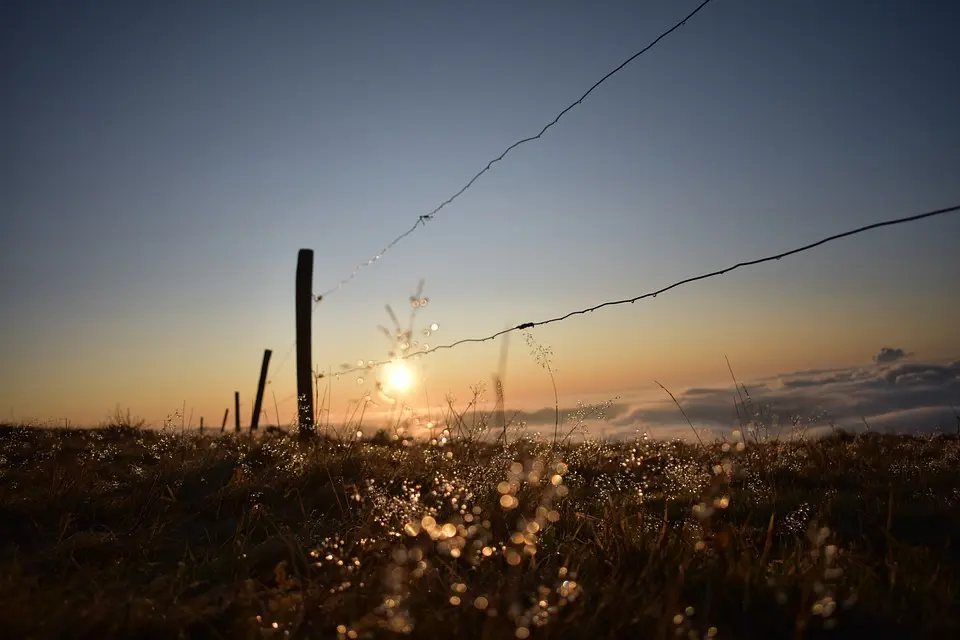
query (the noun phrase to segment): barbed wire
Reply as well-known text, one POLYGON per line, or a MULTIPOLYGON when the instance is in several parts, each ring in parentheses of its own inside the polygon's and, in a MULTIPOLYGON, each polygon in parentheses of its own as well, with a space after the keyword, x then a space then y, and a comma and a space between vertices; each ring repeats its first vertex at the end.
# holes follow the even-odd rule
POLYGON ((728 267, 681 280, 660 289, 625 299, 609 301, 544 320, 523 323, 480 338, 467 338, 421 351, 407 354, 390 360, 377 361, 342 371, 334 375, 345 375, 367 370, 387 364, 397 359, 404 360, 425 355, 439 351, 453 349, 464 344, 488 342, 506 334, 565 321, 574 316, 587 314, 608 307, 631 304, 644 299, 653 298, 661 294, 684 285, 722 275, 741 268, 779 260, 786 257, 807 251, 833 241, 880 228, 913 222, 937 216, 960 211, 960 204, 905 217, 874 223, 827 237, 815 242, 780 253, 737 263, 728 267))
POLYGON ((294 340, 278 363, 271 377, 266 384, 272 384, 272 377, 278 375, 280 371, 292 353, 294 349, 296 344, 296 340, 294 340))
MULTIPOLYGON (((565 114, 583 102, 594 90, 637 58, 651 49, 664 38, 682 26, 713 0, 704 0, 696 8, 639 51, 632 55, 597 81, 574 102, 563 109, 553 120, 548 123, 535 135, 517 141, 510 145, 498 156, 492 159, 463 186, 459 190, 428 213, 419 216, 411 227, 389 242, 380 252, 370 259, 360 264, 346 277, 341 280, 333 287, 318 295, 314 294, 314 310, 321 301, 350 282, 365 268, 379 261, 386 252, 426 223, 465 192, 483 175, 491 169, 493 165, 501 161, 514 149, 522 145, 539 139, 551 128, 556 125, 565 114)), ((273 377, 277 376, 294 350, 295 341, 277 364, 268 383, 272 383, 273 377)))
POLYGON ((351 281, 365 268, 379 261, 386 252, 426 223, 465 192, 483 175, 491 169, 493 165, 504 159, 506 155, 519 146, 540 139, 551 128, 556 125, 565 114, 583 102, 594 90, 637 58, 651 49, 663 39, 682 26, 713 0, 704 0, 696 8, 642 49, 632 55, 597 81, 574 102, 567 106, 535 135, 517 141, 510 145, 498 156, 491 160, 462 187, 455 193, 428 213, 419 216, 411 227, 395 238, 373 257, 357 266, 353 271, 334 286, 316 297, 317 302, 340 289, 351 281))
MULTIPOLYGON (((874 223, 829 236, 818 241, 777 254, 738 263, 728 267, 681 280, 657 290, 645 293, 631 298, 609 301, 544 320, 523 323, 480 338, 467 338, 421 351, 406 354, 392 359, 377 361, 367 361, 364 365, 351 368, 332 374, 336 377, 373 369, 390 363, 398 359, 403 360, 430 354, 438 351, 453 349, 464 344, 488 342, 510 333, 561 322, 577 315, 584 315, 603 308, 634 303, 643 299, 652 298, 676 288, 695 282, 719 276, 741 268, 779 260, 786 257, 807 251, 827 243, 861 233, 885 227, 908 223, 960 211, 960 204, 910 216, 874 223)), ((277 402, 283 404, 296 397, 296 392, 277 402)), ((318 373, 317 379, 327 376, 318 373)))

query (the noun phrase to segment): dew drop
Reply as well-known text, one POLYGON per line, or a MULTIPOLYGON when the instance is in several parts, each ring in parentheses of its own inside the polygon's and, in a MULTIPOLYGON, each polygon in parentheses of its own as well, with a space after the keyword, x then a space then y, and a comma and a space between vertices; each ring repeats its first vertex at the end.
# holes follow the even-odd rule
POLYGON ((358 385, 362 385, 364 382, 364 378, 362 377, 358 377, 357 379, 357 383, 358 385))
POLYGON ((363 360, 362 359, 357 361, 357 365, 358 367, 362 367, 364 364, 363 360))
POLYGON ((430 330, 432 331, 436 331, 440 328, 439 327, 438 323, 432 323, 430 326, 430 330))
POLYGON ((424 336, 430 336, 431 334, 431 330, 429 329, 424 329, 422 333, 423 333, 424 336))
POLYGON ((429 299, 425 297, 419 300, 419 304, 422 308, 423 307, 427 306, 429 299))

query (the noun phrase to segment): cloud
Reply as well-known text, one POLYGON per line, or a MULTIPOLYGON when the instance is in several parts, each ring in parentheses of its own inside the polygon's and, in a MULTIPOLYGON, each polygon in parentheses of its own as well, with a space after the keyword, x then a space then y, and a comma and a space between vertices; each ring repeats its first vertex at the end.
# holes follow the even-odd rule
POLYGON ((905 364, 894 367, 886 372, 885 377, 889 383, 902 385, 928 383, 933 385, 948 383, 956 378, 960 372, 960 362, 954 362, 944 366, 921 364, 905 364))
POLYGON ((880 351, 874 358, 874 362, 877 364, 885 364, 895 362, 913 354, 907 353, 902 349, 896 348, 883 347, 880 351))
MULTIPOLYGON (((875 359, 875 364, 859 367, 797 372, 744 383, 750 398, 747 403, 760 412, 761 420, 772 425, 783 425, 785 434, 794 423, 829 429, 828 424, 849 429, 863 429, 865 420, 873 429, 909 432, 943 430, 953 431, 958 422, 953 407, 960 409, 960 360, 946 364, 901 362, 908 355, 901 349, 883 348, 875 359)), ((678 434, 689 439, 694 436, 680 411, 668 397, 657 394, 614 404, 607 413, 607 419, 601 424, 608 435, 632 435, 637 429, 647 430, 654 436, 678 434)), ((732 384, 722 387, 698 387, 674 394, 696 429, 706 429, 716 436, 728 433, 738 426, 737 405, 740 401, 736 388, 732 384)), ((517 420, 525 420, 532 426, 554 424, 554 409, 518 413, 517 420)))

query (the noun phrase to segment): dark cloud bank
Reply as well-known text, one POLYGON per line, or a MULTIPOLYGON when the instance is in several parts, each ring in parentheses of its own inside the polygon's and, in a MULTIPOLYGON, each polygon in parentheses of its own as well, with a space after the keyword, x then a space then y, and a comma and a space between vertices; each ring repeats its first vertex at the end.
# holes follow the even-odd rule
MULTIPOLYGON (((872 365, 842 369, 803 371, 752 381, 742 381, 754 407, 762 411, 763 423, 784 425, 784 437, 796 421, 809 428, 811 434, 827 432, 832 426, 857 431, 869 428, 878 431, 913 433, 952 432, 960 428, 956 412, 960 412, 960 360, 944 364, 911 362, 910 354, 901 349, 885 347, 875 356, 872 365)), ((663 437, 693 437, 692 432, 675 404, 663 393, 664 399, 631 402, 621 401, 607 408, 605 421, 587 421, 592 435, 629 436, 639 430, 663 437)), ((675 395, 695 427, 717 436, 730 433, 739 424, 734 400, 738 392, 731 383, 727 387, 693 388, 675 395)), ((554 408, 517 413, 514 419, 526 421, 530 427, 554 426, 554 408)), ((561 416, 572 416, 576 409, 561 409, 561 416)))

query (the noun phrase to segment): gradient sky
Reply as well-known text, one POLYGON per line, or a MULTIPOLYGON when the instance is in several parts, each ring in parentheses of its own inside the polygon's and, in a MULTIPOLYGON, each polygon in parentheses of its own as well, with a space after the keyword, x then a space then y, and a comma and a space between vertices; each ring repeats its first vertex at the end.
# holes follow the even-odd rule
MULTIPOLYGON (((597 80, 695 7, 697 0, 538 2, 85 2, 6 1, 0 10, 3 98, 0 102, 0 341, 0 418, 97 422, 118 403, 156 423, 180 407, 215 423, 239 389, 246 424, 264 347, 279 361, 293 340, 293 282, 298 248, 315 249, 315 290, 329 288, 455 191, 511 142, 533 134, 597 80)), ((789 248, 859 225, 960 203, 959 4, 940 1, 717 0, 599 88, 540 140, 516 149, 449 207, 316 308, 314 362, 324 368, 386 357, 389 345, 375 326, 388 323, 387 302, 405 317, 420 278, 430 299, 418 326, 440 323, 430 344, 445 343, 655 289, 679 279, 789 248)), ((552 348, 563 403, 650 387, 652 379, 680 387, 727 380, 725 353, 743 378, 866 362, 883 346, 902 347, 929 361, 959 356, 957 283, 960 278, 960 214, 856 236, 792 258, 697 283, 635 305, 610 309, 534 331, 535 339, 552 348)), ((438 405, 449 390, 462 400, 497 368, 501 345, 487 342, 429 356, 415 364, 422 383, 411 403, 438 405)), ((509 342, 508 403, 532 408, 553 401, 549 380, 517 334, 509 342)), ((293 358, 270 378, 278 399, 295 392, 293 358)), ((335 409, 368 389, 352 376, 334 383, 335 409)))

